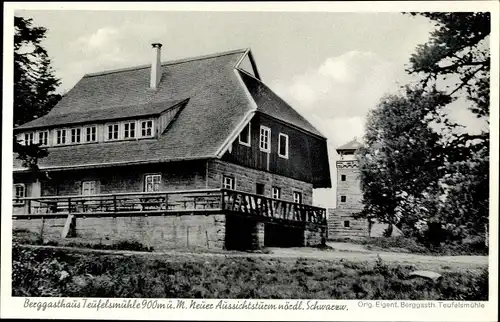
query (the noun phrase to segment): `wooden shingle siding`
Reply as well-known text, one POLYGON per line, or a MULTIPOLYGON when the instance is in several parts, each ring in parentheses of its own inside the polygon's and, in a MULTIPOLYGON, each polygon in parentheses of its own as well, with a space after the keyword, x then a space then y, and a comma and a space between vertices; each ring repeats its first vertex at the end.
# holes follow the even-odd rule
MULTIPOLYGON (((222 159, 231 162, 258 170, 262 170, 299 180, 311 183, 319 182, 316 173, 320 167, 321 159, 325 158, 321 147, 326 143, 317 138, 262 114, 257 114, 251 121, 251 143, 250 147, 240 144, 237 138, 233 143, 231 151, 226 152, 222 159), (270 153, 264 152, 259 148, 260 138, 260 126, 265 126, 271 128, 271 146, 270 153), (288 136, 288 158, 279 157, 278 153, 279 137, 280 133, 288 136)), ((328 160, 326 160, 323 165, 328 167, 328 160)), ((329 171, 326 172, 329 180, 329 171)))

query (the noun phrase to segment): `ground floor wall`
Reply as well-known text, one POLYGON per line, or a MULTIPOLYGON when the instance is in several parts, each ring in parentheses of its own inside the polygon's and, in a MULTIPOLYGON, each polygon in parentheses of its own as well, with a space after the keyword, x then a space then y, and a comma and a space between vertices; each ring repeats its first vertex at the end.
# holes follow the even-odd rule
POLYGON ((254 194, 258 193, 257 188, 257 184, 263 185, 263 196, 272 197, 272 187, 278 187, 281 191, 280 199, 286 201, 294 202, 294 192, 299 192, 302 197, 302 203, 312 206, 312 199, 313 189, 312 184, 287 177, 271 173, 266 171, 253 169, 227 162, 218 160, 213 160, 208 162, 207 169, 207 184, 208 188, 221 188, 224 175, 234 179, 235 190, 254 194))

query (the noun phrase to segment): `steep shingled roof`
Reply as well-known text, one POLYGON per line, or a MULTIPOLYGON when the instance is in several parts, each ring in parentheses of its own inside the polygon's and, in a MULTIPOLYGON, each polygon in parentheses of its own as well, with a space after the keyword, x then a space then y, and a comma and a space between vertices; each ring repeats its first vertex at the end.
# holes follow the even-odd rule
POLYGON ((24 124, 15 129, 31 129, 63 125, 72 125, 86 123, 92 123, 104 121, 113 120, 132 118, 160 115, 163 112, 175 106, 184 101, 185 100, 176 100, 174 101, 155 102, 133 105, 121 105, 101 108, 100 104, 97 108, 90 107, 84 110, 61 114, 62 113, 50 113, 43 117, 24 124))
POLYGON ((239 72, 244 82, 257 105, 257 110, 272 117, 279 119, 296 126, 311 133, 324 138, 324 136, 300 114, 259 80, 244 72, 240 71, 239 72))
MULTIPOLYGON (((94 74, 84 76, 64 97, 51 112, 37 121, 42 122, 44 118, 61 117, 77 112, 100 112, 106 108, 125 105, 130 106, 138 106, 144 104, 163 104, 167 105, 189 97, 189 101, 167 131, 156 139, 75 145, 48 148, 49 155, 39 160, 39 168, 67 167, 111 163, 125 163, 181 160, 214 157, 226 139, 245 116, 253 109, 245 92, 234 71, 234 67, 247 50, 243 49, 192 59, 162 63, 162 78, 157 90, 149 89, 150 67, 140 67, 94 74)), ((14 168, 21 168, 19 160, 14 159, 14 168)))
MULTIPOLYGON (((255 106, 248 95, 250 93, 258 106, 257 110, 301 128, 321 137, 319 132, 302 117, 258 80, 254 78, 248 79, 244 82, 248 88, 247 92, 234 68, 247 52, 247 48, 233 51, 182 60, 161 63, 162 78, 156 90, 149 89, 150 65, 85 75, 62 99, 47 115, 16 128, 21 129, 79 123, 96 120, 115 116, 121 118, 132 116, 133 112, 144 113, 157 113, 181 103, 185 106, 166 131, 157 138, 131 141, 121 141, 50 147, 48 156, 39 160, 40 169, 100 166, 111 164, 128 164, 211 158, 216 158, 221 150, 249 114, 255 111, 255 106)), ((14 169, 21 170, 21 162, 14 157, 14 169)), ((249 78, 244 73, 240 73, 243 78, 249 78)))

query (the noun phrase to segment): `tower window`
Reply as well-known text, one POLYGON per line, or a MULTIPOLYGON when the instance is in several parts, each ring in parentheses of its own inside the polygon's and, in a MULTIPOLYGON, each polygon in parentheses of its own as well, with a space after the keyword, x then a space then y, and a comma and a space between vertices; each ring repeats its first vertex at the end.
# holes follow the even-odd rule
POLYGON ((340 201, 342 202, 346 202, 346 196, 341 196, 340 201))
POLYGON ((350 228, 350 222, 351 221, 348 220, 344 221, 344 228, 350 228))
POLYGON ((341 175, 341 181, 346 181, 346 175, 341 175))

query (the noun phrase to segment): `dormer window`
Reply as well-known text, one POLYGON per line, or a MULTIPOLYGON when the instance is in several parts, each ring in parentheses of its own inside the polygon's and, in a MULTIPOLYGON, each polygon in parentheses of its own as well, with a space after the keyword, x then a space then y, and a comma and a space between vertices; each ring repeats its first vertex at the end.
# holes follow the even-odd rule
POLYGON ((97 127, 95 126, 90 126, 85 128, 85 138, 86 142, 95 142, 97 139, 96 135, 97 129, 97 127))
POLYGON ((24 144, 26 145, 30 145, 34 144, 34 133, 25 133, 24 136, 24 144))
POLYGON ((152 120, 149 120, 145 121, 141 121, 141 136, 144 137, 149 137, 153 136, 153 122, 152 120))
POLYGON ((106 135, 107 140, 118 140, 119 138, 119 124, 109 124, 107 127, 107 137, 106 135))
POLYGON ((41 146, 47 146, 48 144, 48 136, 49 132, 47 131, 42 131, 38 133, 38 142, 39 142, 41 146))
POLYGON ((57 145, 61 145, 66 144, 66 129, 60 129, 56 131, 56 143, 57 145))
POLYGON ((249 122, 244 128, 240 134, 239 137, 239 142, 242 146, 243 145, 250 147, 251 145, 251 132, 250 128, 251 124, 249 122))
POLYGON ((81 139, 81 129, 79 128, 73 128, 75 129, 71 129, 71 143, 80 143, 81 139))
POLYGON ((131 138, 135 138, 135 122, 128 122, 124 124, 124 138, 127 139, 131 138))

